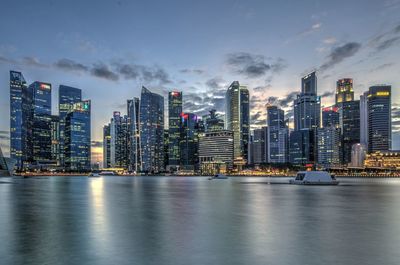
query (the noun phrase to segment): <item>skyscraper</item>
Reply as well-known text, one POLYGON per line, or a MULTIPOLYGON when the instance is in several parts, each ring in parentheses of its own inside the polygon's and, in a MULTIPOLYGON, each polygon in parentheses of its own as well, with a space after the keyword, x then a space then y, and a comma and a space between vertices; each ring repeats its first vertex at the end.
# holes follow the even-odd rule
POLYGON ((391 149, 391 137, 392 133, 391 114, 391 86, 387 85, 377 85, 369 88, 368 99, 368 152, 387 151, 391 149))
POLYGON ((21 72, 10 71, 10 154, 11 158, 15 160, 17 169, 22 169, 23 162, 26 158, 24 156, 24 151, 26 144, 26 137, 23 133, 23 124, 24 126, 23 117, 23 94, 26 89, 27 91, 27 85, 25 80, 21 72))
POLYGON ((338 128, 340 124, 339 119, 339 108, 335 106, 329 106, 331 107, 326 107, 322 109, 322 126, 323 128, 330 127, 338 128))
POLYGON ((169 136, 168 141, 169 146, 168 151, 168 156, 169 160, 168 165, 173 168, 175 168, 180 165, 180 146, 181 128, 182 128, 181 124, 182 120, 181 121, 182 107, 182 92, 177 91, 173 91, 168 93, 168 111, 169 119, 168 117, 169 122, 168 135, 169 136))
POLYGON ((302 90, 301 92, 294 101, 294 127, 295 131, 307 128, 310 129, 315 129, 320 127, 320 98, 317 94, 317 78, 315 72, 313 72, 302 78, 302 90))
POLYGON ((329 168, 333 166, 336 166, 340 164, 340 129, 333 126, 321 128, 317 128, 317 163, 325 168, 329 168))
POLYGON ((290 133, 289 150, 289 160, 291 164, 297 165, 301 165, 312 164, 316 162, 316 156, 315 152, 317 151, 314 145, 316 144, 316 134, 314 130, 306 128, 297 131, 293 131, 290 133))
POLYGON ((253 161, 251 162, 254 164, 258 164, 265 163, 267 162, 267 158, 268 148, 267 150, 268 144, 267 142, 268 138, 268 127, 263 127, 259 129, 255 129, 253 133, 254 133, 253 137, 252 146, 253 161))
POLYGON ((345 78, 337 81, 336 91, 335 98, 336 104, 338 103, 352 101, 354 100, 353 81, 351 78, 345 78))
POLYGON ((181 126, 182 126, 180 138, 180 165, 182 169, 193 170, 197 168, 198 162, 198 118, 196 114, 190 113, 182 113, 181 118, 182 119, 181 126))
POLYGON ((140 102, 139 98, 135 98, 132 100, 128 100, 127 103, 129 128, 130 126, 129 133, 130 137, 129 142, 130 140, 129 147, 129 161, 128 170, 138 172, 141 166, 140 135, 140 122, 139 118, 140 108, 140 102))
POLYGON ((272 163, 286 163, 288 155, 288 129, 286 126, 284 114, 284 110, 283 110, 276 106, 269 105, 267 108, 267 114, 268 136, 267 140, 268 142, 267 156, 268 158, 267 162, 272 163))
POLYGON ((234 146, 234 160, 237 165, 242 165, 246 163, 248 159, 248 150, 250 122, 249 97, 249 93, 248 89, 244 86, 240 86, 239 81, 234 81, 229 87, 226 93, 225 99, 226 109, 225 113, 226 117, 225 124, 226 129, 233 132, 234 146))
POLYGON ((215 131, 224 130, 224 123, 223 119, 221 119, 219 115, 218 116, 215 109, 213 109, 209 111, 209 114, 205 115, 203 115, 202 120, 204 121, 205 125, 205 131, 208 132, 215 131))
POLYGON ((130 126, 127 116, 122 116, 120 112, 114 110, 113 116, 110 123, 110 134, 111 138, 110 145, 110 161, 111 167, 114 167, 128 169, 130 140, 130 132, 129 134, 130 126))
POLYGON ((82 93, 81 89, 64 85, 60 85, 59 88, 59 115, 60 123, 59 127, 60 131, 60 138, 59 142, 60 148, 60 163, 63 167, 64 163, 64 143, 65 135, 64 137, 65 125, 65 120, 66 116, 72 108, 74 104, 82 101, 82 93))
POLYGON ((361 95, 360 96, 360 142, 367 151, 368 149, 368 94, 368 90, 361 95))
POLYGON ((152 92, 143 86, 141 91, 140 110, 140 124, 141 132, 140 137, 141 141, 142 161, 142 171, 149 172, 159 172, 164 170, 164 98, 161 96, 152 92))
POLYGON ((74 104, 65 119, 65 166, 68 171, 77 171, 79 172, 90 171, 91 167, 91 100, 85 100, 74 104))
POLYGON ((111 139, 110 128, 110 124, 103 126, 103 168, 110 168, 111 166, 111 139))

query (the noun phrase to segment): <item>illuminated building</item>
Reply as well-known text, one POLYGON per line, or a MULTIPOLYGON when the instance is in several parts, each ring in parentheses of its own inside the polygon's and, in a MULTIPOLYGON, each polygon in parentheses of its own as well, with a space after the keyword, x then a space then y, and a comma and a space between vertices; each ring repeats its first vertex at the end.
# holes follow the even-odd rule
POLYGON ((322 127, 326 128, 327 127, 331 127, 338 128, 340 123, 339 122, 339 108, 335 106, 330 106, 332 107, 326 107, 322 109, 322 127))
POLYGON ((351 162, 351 154, 352 146, 357 143, 360 143, 360 103, 357 99, 352 101, 348 101, 339 103, 337 105, 339 108, 339 116, 340 126, 342 137, 342 142, 341 163, 345 165, 351 162))
POLYGON ((135 98, 132 100, 128 100, 127 103, 128 114, 129 132, 129 155, 128 170, 138 172, 141 166, 140 135, 140 122, 139 118, 140 106, 140 102, 139 98, 135 98))
POLYGON ((168 165, 173 168, 175 168, 180 165, 180 145, 181 129, 182 97, 182 92, 177 91, 173 91, 168 93, 168 113, 169 117, 168 119, 169 123, 168 134, 169 135, 168 142, 169 146, 168 151, 168 156, 169 160, 168 165))
POLYGON ((366 148, 367 151, 368 149, 368 91, 366 91, 360 97, 360 143, 362 143, 366 148))
POLYGON ((82 93, 81 89, 80 89, 73 87, 62 85, 60 85, 59 88, 59 103, 58 101, 59 107, 59 113, 60 123, 59 127, 60 131, 60 139, 59 143, 60 147, 60 164, 64 166, 64 142, 65 120, 66 116, 70 111, 73 105, 74 104, 82 101, 82 93))
POLYGON ((248 158, 248 148, 250 133, 250 121, 249 98, 249 93, 248 89, 244 86, 240 86, 239 81, 234 81, 229 87, 226 93, 225 100, 225 104, 226 108, 225 113, 226 117, 225 124, 225 128, 233 132, 234 146, 234 154, 235 164, 239 167, 247 162, 248 158))
POLYGON ((206 132, 210 132, 215 131, 224 130, 224 120, 220 118, 220 115, 217 115, 215 109, 213 109, 209 111, 209 114, 205 115, 203 115, 202 120, 204 121, 205 129, 206 132))
POLYGON ((399 170, 400 168, 400 151, 377 151, 366 155, 366 158, 364 163, 366 168, 388 169, 392 169, 399 170))
POLYGON ((335 98, 336 104, 343 102, 353 101, 354 100, 353 81, 351 78, 345 78, 337 81, 336 91, 335 98))
POLYGON ((253 133, 253 137, 251 147, 252 157, 252 161, 250 161, 254 164, 258 164, 265 163, 267 162, 268 144, 268 127, 263 127, 259 129, 255 129, 253 133))
POLYGON ((152 172, 156 173, 164 170, 164 98, 161 96, 152 92, 143 86, 141 91, 140 108, 140 135, 142 166, 142 171, 147 172, 152 172))
POLYGON ((333 126, 330 127, 320 128, 317 129, 317 163, 325 168, 329 168, 333 166, 336 166, 340 164, 340 129, 333 126))
POLYGON ((127 116, 122 116, 119 111, 115 111, 111 120, 110 125, 110 134, 111 138, 110 145, 110 163, 111 167, 121 168, 128 169, 129 158, 130 136, 129 129, 130 131, 130 125, 127 116))
POLYGON ((199 156, 200 168, 201 172, 205 175, 218 173, 218 172, 222 173, 232 168, 233 164, 234 151, 234 144, 233 133, 230 131, 223 130, 221 131, 207 132, 200 135, 199 140, 199 156))
POLYGON ((111 139, 110 128, 110 124, 103 126, 103 168, 111 168, 111 139))
POLYGON ((85 100, 74 104, 65 119, 65 140, 64 144, 65 152, 65 166, 68 171, 81 172, 91 171, 91 100, 85 100))
POLYGON ((24 156, 27 142, 26 133, 27 128, 24 122, 23 107, 23 95, 27 89, 27 85, 25 80, 21 72, 10 71, 10 157, 15 160, 17 169, 22 169, 23 165, 23 161, 27 158, 24 156))
POLYGON ((267 122, 268 128, 267 147, 268 145, 267 154, 267 163, 286 163, 288 159, 288 129, 285 122, 284 115, 284 111, 276 106, 271 106, 267 106, 267 122))
POLYGON ((293 131, 290 133, 289 148, 289 160, 291 164, 298 165, 302 165, 311 164, 315 163, 315 154, 316 148, 314 148, 316 134, 313 129, 302 129, 297 131, 293 131))
POLYGON ((52 156, 51 160, 55 162, 56 166, 61 166, 60 161, 61 152, 60 147, 60 120, 59 116, 53 115, 51 117, 51 123, 50 127, 51 135, 51 156, 52 156))
POLYGON ((391 114, 391 86, 385 85, 381 85, 377 86, 373 86, 369 88, 368 95, 368 151, 370 152, 383 151, 387 151, 391 149, 391 137, 392 133, 391 114))
POLYGON ((180 169, 192 170, 196 169, 198 164, 198 119, 196 114, 190 113, 181 113, 181 121, 182 119, 181 126, 182 126, 179 144, 180 150, 180 169))

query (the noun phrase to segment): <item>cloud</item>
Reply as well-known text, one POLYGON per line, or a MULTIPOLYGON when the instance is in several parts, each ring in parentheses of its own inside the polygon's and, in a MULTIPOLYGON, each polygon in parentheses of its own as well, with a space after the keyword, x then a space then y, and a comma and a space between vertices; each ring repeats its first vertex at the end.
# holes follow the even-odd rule
POLYGON ((337 42, 337 39, 333 37, 328 37, 324 39, 323 42, 325 44, 333 44, 337 42))
POLYGON ((92 75, 97 77, 102 78, 113 81, 117 81, 119 78, 119 76, 111 70, 110 70, 108 66, 102 63, 96 63, 98 64, 94 64, 93 67, 90 72, 91 72, 92 75))
POLYGON ((22 58, 22 64, 24 64, 30 66, 40 67, 47 68, 48 66, 48 65, 41 63, 38 58, 29 56, 27 56, 22 58))
POLYGON ((158 82, 162 84, 167 84, 172 83, 167 72, 161 67, 156 65, 151 67, 137 64, 129 64, 115 63, 116 71, 126 79, 131 79, 135 80, 139 79, 146 82, 158 82))
POLYGON ((86 66, 82 64, 69 59, 63 58, 55 62, 54 65, 55 67, 61 69, 61 70, 74 71, 80 71, 85 72, 89 70, 89 67, 86 66))
POLYGON ((353 56, 360 50, 361 46, 361 44, 356 42, 349 42, 334 48, 331 52, 327 57, 328 61, 321 65, 320 70, 323 71, 328 69, 343 61, 345 59, 353 56))
POLYGON ((379 52, 387 49, 398 43, 399 43, 400 37, 400 36, 398 36, 388 39, 385 40, 379 43, 376 47, 376 51, 378 51, 379 52))
POLYGON ((369 71, 372 72, 383 70, 389 68, 390 68, 396 64, 392 62, 390 63, 385 63, 374 68, 369 71))
POLYGON ((184 68, 186 69, 181 69, 180 72, 186 74, 191 74, 191 73, 200 75, 204 73, 205 73, 205 71, 201 69, 196 69, 184 68))
POLYGON ((380 34, 372 38, 368 43, 369 46, 373 48, 375 53, 378 53, 396 45, 400 42, 400 24, 390 30, 386 32, 380 34))
POLYGON ((327 91, 320 95, 321 96, 321 98, 330 97, 334 95, 336 93, 333 91, 327 91))
POLYGON ((226 85, 226 81, 220 77, 215 77, 206 81, 206 86, 212 89, 220 89, 225 87, 226 85))
POLYGON ((283 58, 278 58, 274 60, 268 57, 268 60, 272 60, 272 62, 267 62, 267 58, 265 56, 252 54, 245 52, 239 52, 227 54, 225 63, 232 69, 234 73, 241 74, 249 78, 258 78, 264 76, 268 73, 278 73, 288 66, 283 58))
POLYGON ((14 63, 12 64, 17 63, 15 60, 2 56, 0 56, 0 62, 7 63, 14 63))

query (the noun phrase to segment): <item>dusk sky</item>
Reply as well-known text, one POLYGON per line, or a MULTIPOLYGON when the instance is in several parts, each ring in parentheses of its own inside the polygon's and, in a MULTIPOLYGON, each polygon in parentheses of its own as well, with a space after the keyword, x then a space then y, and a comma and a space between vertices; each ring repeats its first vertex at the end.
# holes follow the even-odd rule
POLYGON ((84 99, 92 99, 92 134, 94 159, 100 159, 100 142, 102 138, 102 126, 109 122, 113 111, 126 112, 126 99, 140 96, 140 90, 143 85, 167 98, 167 90, 178 89, 184 92, 184 111, 202 115, 212 108, 223 111, 225 90, 232 81, 236 80, 250 88, 252 127, 265 125, 265 103, 280 104, 287 112, 289 118, 292 114, 292 105, 295 94, 300 92, 300 77, 313 69, 318 71, 318 94, 323 96, 322 104, 329 107, 334 101, 334 92, 337 79, 348 77, 354 79, 356 99, 373 84, 392 84, 393 131, 393 149, 400 149, 400 0, 352 1, 125 1, 3 1, 0 10, 0 141, 3 151, 8 155, 9 135, 9 70, 21 71, 29 84, 37 80, 51 83, 53 87, 53 113, 57 113, 58 85, 63 84, 82 88, 84 99))

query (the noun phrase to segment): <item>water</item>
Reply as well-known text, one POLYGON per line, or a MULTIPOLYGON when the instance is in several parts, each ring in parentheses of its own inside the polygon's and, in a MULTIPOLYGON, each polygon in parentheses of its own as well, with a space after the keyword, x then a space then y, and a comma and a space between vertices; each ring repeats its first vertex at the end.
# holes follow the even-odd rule
MULTIPOLYGON (((209 181, 205 178, 163 177, 104 177, 98 178, 76 177, 52 177, 28 179, 2 179, 0 186, 0 264, 202 264, 389 264, 400 265, 400 180, 342 180, 343 186, 298 186, 279 184, 266 184, 269 178, 236 178, 209 181)), ((283 179, 271 179, 274 183, 287 181, 283 179)))

